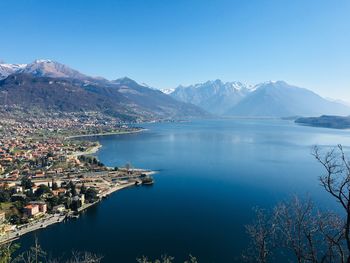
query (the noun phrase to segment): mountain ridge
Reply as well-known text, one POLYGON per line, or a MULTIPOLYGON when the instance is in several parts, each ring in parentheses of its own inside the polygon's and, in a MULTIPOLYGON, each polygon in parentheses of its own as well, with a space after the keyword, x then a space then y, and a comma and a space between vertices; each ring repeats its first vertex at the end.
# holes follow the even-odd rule
POLYGON ((169 96, 161 92, 142 85, 129 78, 123 78, 110 81, 103 78, 90 77, 63 64, 49 60, 37 60, 29 64, 24 64, 20 67, 16 67, 11 64, 1 65, 5 70, 6 77, 2 77, 0 81, 0 106, 7 107, 19 107, 26 110, 37 109, 43 112, 60 111, 64 112, 83 111, 99 111, 105 114, 116 116, 122 120, 138 121, 188 118, 208 116, 207 112, 191 104, 180 102, 169 96))
POLYGON ((253 86, 249 86, 240 82, 228 82, 224 83, 219 80, 215 80, 189 86, 185 87, 181 86, 177 87, 170 95, 179 100, 192 103, 212 113, 227 116, 252 117, 275 117, 304 116, 317 116, 325 114, 342 115, 350 114, 350 107, 334 101, 330 101, 307 89, 291 85, 283 81, 267 81, 253 86), (230 85, 234 88, 228 94, 223 87, 230 85), (209 101, 214 101, 220 105, 211 105, 209 101), (218 91, 222 92, 218 96, 218 91))
MULTIPOLYGON (((169 89, 161 91, 139 83, 127 77, 110 80, 100 77, 91 77, 56 61, 45 59, 39 59, 27 64, 0 64, 0 97, 4 104, 11 102, 11 105, 18 105, 10 99, 14 96, 21 98, 25 95, 30 98, 35 94, 40 97, 27 100, 16 101, 21 107, 31 107, 35 101, 42 109, 47 110, 46 106, 38 101, 38 98, 45 102, 45 96, 49 97, 49 93, 52 82, 57 89, 58 85, 63 90, 67 89, 92 97, 96 101, 90 101, 90 106, 78 103, 80 98, 76 98, 76 107, 71 104, 64 103, 57 93, 59 100, 51 99, 51 109, 56 109, 57 104, 61 105, 63 110, 82 110, 86 108, 108 112, 109 106, 111 114, 125 114, 137 119, 137 115, 152 118, 179 118, 209 116, 208 112, 218 116, 261 117, 317 116, 324 115, 350 115, 350 107, 342 103, 328 100, 307 89, 291 85, 283 81, 268 81, 252 86, 238 81, 224 82, 218 79, 187 86, 179 85, 175 90, 169 89), (14 87, 23 85, 11 76, 17 77, 26 83, 30 82, 33 87, 26 89, 17 88, 9 91, 8 86, 14 87), (13 82, 2 81, 8 78, 13 82), (24 94, 17 94, 20 90, 24 94), (112 104, 116 102, 117 108, 112 104), (32 89, 37 86, 38 90, 32 89)), ((63 92, 62 95, 67 96, 69 92, 63 92)))
POLYGON ((241 100, 249 90, 249 86, 246 85, 240 82, 223 82, 218 79, 213 81, 208 81, 203 83, 187 86, 178 86, 170 95, 179 100, 182 101, 194 104, 212 113, 221 115, 225 113, 231 106, 241 100))
POLYGON ((301 116, 317 116, 326 114, 341 115, 350 113, 350 108, 335 102, 328 101, 312 91, 307 89, 291 85, 283 81, 277 81, 273 82, 267 82, 256 85, 250 94, 244 99, 230 109, 227 113, 228 115, 243 116, 262 116, 285 117, 298 115, 301 116))

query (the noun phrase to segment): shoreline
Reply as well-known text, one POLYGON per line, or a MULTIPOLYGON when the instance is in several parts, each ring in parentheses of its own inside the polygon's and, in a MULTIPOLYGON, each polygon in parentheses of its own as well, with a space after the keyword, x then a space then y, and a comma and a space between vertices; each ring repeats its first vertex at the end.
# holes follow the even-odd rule
POLYGON ((114 132, 100 133, 90 134, 74 135, 66 137, 65 138, 66 140, 73 139, 89 137, 96 137, 112 135, 118 135, 131 134, 138 133, 149 130, 147 129, 138 129, 140 130, 130 131, 126 131, 114 132))
MULTIPOLYGON (((16 226, 16 230, 11 232, 7 234, 5 238, 0 236, 0 245, 2 245, 19 239, 23 236, 29 233, 42 229, 44 229, 53 224, 62 223, 65 219, 69 219, 69 214, 49 214, 45 217, 37 221, 22 225, 16 226)), ((76 211, 80 214, 85 211, 91 207, 98 204, 99 202, 103 201, 103 199, 116 192, 130 187, 135 185, 134 181, 112 187, 107 191, 99 196, 99 199, 93 203, 85 204, 76 211)))
POLYGON ((43 218, 42 218, 35 222, 31 222, 23 225, 16 226, 16 230, 10 232, 4 237, 5 236, 0 237, 0 245, 8 243, 18 239, 27 234, 38 230, 40 229, 44 229, 49 226, 54 224, 61 223, 66 217, 66 215, 56 214, 48 214, 48 215, 43 218))
MULTIPOLYGON (((93 134, 75 135, 66 137, 65 140, 75 139, 93 137, 99 137, 113 135, 121 135, 138 133, 149 130, 143 128, 138 130, 132 131, 117 132, 99 133, 93 134)), ((86 151, 82 152, 77 152, 70 155, 68 156, 71 157, 77 157, 83 155, 92 155, 98 152, 102 146, 100 143, 98 145, 91 148, 86 151)))
MULTIPOLYGON (((64 214, 47 214, 42 218, 36 221, 21 225, 16 226, 15 229, 9 232, 5 235, 0 237, 0 245, 15 241, 19 239, 23 236, 27 234, 47 227, 54 224, 60 223, 69 218, 69 212, 64 214)), ((116 192, 136 185, 134 181, 128 182, 110 187, 109 189, 102 193, 98 196, 98 200, 92 203, 85 204, 77 210, 79 214, 83 212, 102 201, 103 199, 116 192)), ((66 137, 65 139, 82 138, 86 137, 116 135, 120 135, 138 133, 148 130, 146 129, 140 129, 135 131, 115 132, 95 134, 78 135, 66 137)), ((98 152, 102 146, 98 141, 98 145, 92 147, 83 152, 75 152, 67 157, 77 157, 83 155, 92 155, 98 152)), ((149 175, 157 173, 154 171, 148 171, 145 173, 149 175)), ((144 171, 146 170, 140 169, 134 169, 137 170, 144 171)))
POLYGON ((102 146, 101 144, 97 144, 99 145, 90 148, 85 151, 81 152, 76 152, 68 156, 69 157, 76 157, 84 155, 92 155, 98 152, 102 146))

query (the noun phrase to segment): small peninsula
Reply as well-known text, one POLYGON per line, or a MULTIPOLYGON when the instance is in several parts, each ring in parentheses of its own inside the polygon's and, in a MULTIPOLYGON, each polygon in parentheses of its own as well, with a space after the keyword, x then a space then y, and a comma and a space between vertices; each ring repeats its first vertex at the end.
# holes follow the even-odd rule
POLYGON ((319 117, 307 117, 299 118, 295 120, 295 123, 316 127, 321 127, 339 129, 349 129, 350 127, 350 116, 337 116, 323 115, 319 117))

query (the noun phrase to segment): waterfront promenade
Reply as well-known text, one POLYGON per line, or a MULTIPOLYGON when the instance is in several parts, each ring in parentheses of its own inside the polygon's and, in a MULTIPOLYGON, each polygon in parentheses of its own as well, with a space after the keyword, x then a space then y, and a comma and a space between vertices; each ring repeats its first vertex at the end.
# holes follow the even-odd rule
POLYGON ((106 197, 114 192, 121 190, 125 188, 127 188, 135 185, 135 182, 125 182, 127 183, 119 184, 110 188, 104 192, 103 192, 99 195, 101 198, 106 197))
POLYGON ((96 201, 92 203, 88 203, 81 206, 78 210, 79 213, 97 204, 104 198, 108 196, 114 192, 121 190, 125 188, 127 188, 135 185, 135 182, 127 182, 127 183, 119 185, 112 187, 106 191, 99 194, 99 199, 96 201))
POLYGON ((40 219, 30 223, 15 227, 15 229, 0 237, 0 244, 6 243, 17 239, 21 236, 30 232, 40 229, 45 228, 50 225, 62 222, 66 217, 66 215, 56 214, 50 214, 40 219))

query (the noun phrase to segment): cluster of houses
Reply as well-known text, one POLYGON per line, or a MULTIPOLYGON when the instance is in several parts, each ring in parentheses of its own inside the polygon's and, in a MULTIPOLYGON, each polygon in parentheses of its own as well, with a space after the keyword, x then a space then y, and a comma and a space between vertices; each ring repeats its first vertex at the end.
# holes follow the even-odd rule
MULTIPOLYGON (((10 198, 0 202, 15 204, 22 207, 16 207, 16 216, 20 217, 20 223, 10 223, 9 216, 10 212, 0 207, 0 235, 8 230, 16 224, 23 224, 23 221, 30 222, 43 217, 50 213, 67 213, 66 209, 78 210, 86 204, 93 202, 91 191, 100 199, 117 184, 111 178, 116 178, 126 172, 115 172, 116 174, 111 174, 111 170, 94 160, 81 158, 83 153, 90 148, 96 146, 96 143, 89 141, 78 141, 66 140, 66 136, 77 134, 82 134, 98 132, 107 132, 116 129, 115 120, 101 118, 101 116, 92 114, 91 116, 79 117, 73 115, 62 118, 31 118, 20 120, 2 118, 0 125, 0 191, 6 194, 10 193, 10 198), (44 186, 50 190, 43 195, 36 192, 44 186), (30 187, 25 186, 24 180, 30 180, 30 187), (76 191, 70 190, 71 183, 76 187, 76 191), (87 191, 86 195, 80 190, 84 187, 87 191), (60 202, 51 202, 54 198, 60 202)), ((126 126, 118 127, 123 130, 130 129, 126 126)), ((117 182, 122 185, 122 181, 117 182)))
MULTIPOLYGON (((123 127, 113 118, 102 116, 93 112, 87 112, 83 115, 67 114, 64 116, 46 117, 31 117, 23 119, 19 118, 9 118, 4 116, 0 116, 1 120, 0 127, 0 173, 2 173, 16 161, 27 161, 35 159, 39 159, 53 153, 53 155, 47 158, 58 158, 67 156, 76 150, 73 144, 70 146, 63 142, 65 137, 72 135, 86 134, 100 132, 107 132, 118 129, 124 130, 129 128, 127 126, 123 127), (33 137, 38 138, 42 137, 42 140, 32 140, 33 137)), ((52 161, 51 159, 46 161, 52 161)))
MULTIPOLYGON (((48 170, 54 163, 67 161, 73 163, 73 164, 78 162, 77 158, 69 157, 78 150, 83 150, 90 145, 85 146, 74 144, 75 143, 64 144, 59 140, 50 139, 43 141, 36 141, 30 140, 26 141, 17 139, 9 140, 0 138, 0 173, 8 180, 16 181, 21 174, 25 175, 30 174, 35 177, 43 177, 44 170, 48 170), (6 170, 8 172, 4 174, 6 170)), ((52 171, 56 173, 61 171, 52 171)))
POLYGON ((95 129, 104 130, 113 128, 120 125, 117 119, 109 116, 101 115, 100 113, 92 112, 85 112, 84 114, 74 113, 66 113, 59 116, 49 115, 51 116, 26 116, 25 118, 20 116, 0 116, 2 120, 0 127, 3 131, 4 135, 9 136, 15 133, 24 136, 31 136, 35 132, 43 130, 43 131, 56 132, 73 131, 75 134, 77 131, 95 129))
POLYGON ((91 142, 75 142, 63 143, 59 140, 55 139, 48 139, 44 141, 36 141, 28 140, 26 144, 23 140, 7 140, 3 138, 0 138, 0 186, 5 183, 9 183, 19 181, 22 176, 27 176, 32 179, 37 179, 72 173, 83 172, 92 168, 90 167, 86 167, 86 164, 81 162, 75 153, 79 151, 81 152, 95 145, 91 142))
MULTIPOLYGON (((13 193, 11 197, 12 202, 27 200, 28 194, 29 192, 35 194, 41 186, 47 186, 50 190, 50 194, 44 194, 41 198, 61 197, 66 196, 67 191, 69 195, 69 185, 72 184, 75 186, 78 193, 75 195, 70 197, 70 203, 74 205, 74 210, 84 205, 86 201, 84 193, 80 193, 80 189, 83 187, 86 189, 91 188, 95 189, 96 193, 100 194, 108 190, 113 183, 111 180, 106 180, 105 177, 109 177, 109 171, 96 176, 89 176, 59 177, 55 180, 49 177, 31 179, 32 185, 30 189, 26 189, 21 185, 21 181, 7 182, 6 188, 11 189, 13 193), (56 187, 53 187, 54 183, 56 187)), ((24 208, 24 214, 29 217, 39 216, 46 213, 48 208, 46 203, 43 201, 33 201, 28 203, 24 208)), ((62 206, 59 210, 55 207, 52 208, 53 212, 62 210, 62 206)))

